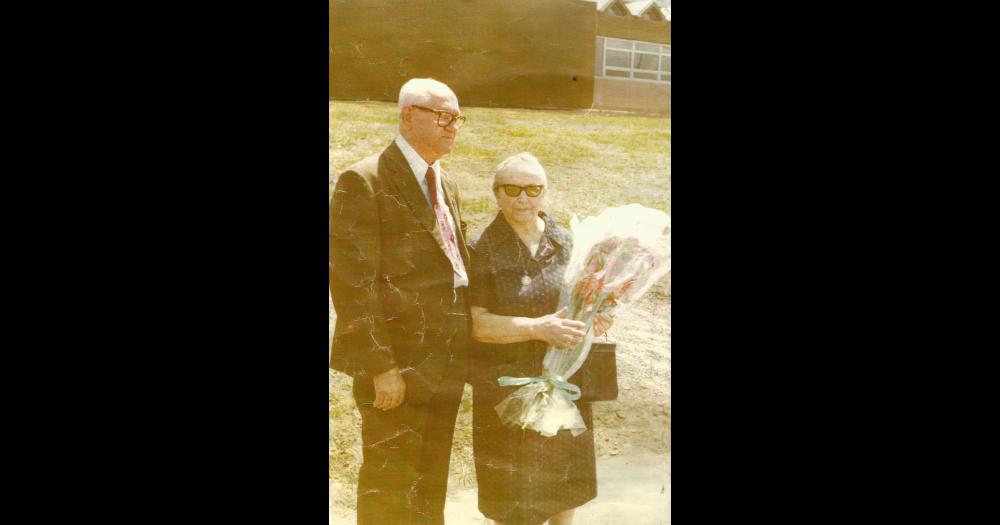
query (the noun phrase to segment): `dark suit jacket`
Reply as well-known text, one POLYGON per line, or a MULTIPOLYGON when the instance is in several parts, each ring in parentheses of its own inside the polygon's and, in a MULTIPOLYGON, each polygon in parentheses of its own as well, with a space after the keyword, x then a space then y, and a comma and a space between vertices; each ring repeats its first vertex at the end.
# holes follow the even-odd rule
MULTIPOLYGON (((412 379, 434 385, 442 373, 441 346, 443 342, 458 343, 448 338, 459 316, 465 324, 469 317, 455 315, 447 309, 454 301, 454 272, 444 250, 444 243, 433 212, 403 154, 393 141, 383 152, 360 161, 339 176, 330 207, 329 244, 330 288, 337 316, 330 367, 354 376, 373 376, 398 365, 407 379, 409 397, 412 379)), ((455 220, 460 226, 455 233, 462 258, 468 269, 469 260, 457 186, 446 173, 441 173, 445 199, 455 220)))

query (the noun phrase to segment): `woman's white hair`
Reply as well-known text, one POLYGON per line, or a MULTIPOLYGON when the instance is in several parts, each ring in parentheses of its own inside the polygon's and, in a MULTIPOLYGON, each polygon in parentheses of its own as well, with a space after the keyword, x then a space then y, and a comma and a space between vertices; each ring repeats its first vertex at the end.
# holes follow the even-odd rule
POLYGON ((456 95, 446 84, 431 78, 415 78, 406 82, 400 89, 398 100, 398 106, 401 112, 403 107, 409 105, 424 105, 429 103, 432 98, 436 97, 457 99, 456 95))
POLYGON ((536 167, 547 178, 545 171, 540 162, 535 156, 528 152, 521 152, 508 157, 498 164, 495 170, 493 189, 496 190, 500 183, 500 176, 504 173, 520 166, 529 166, 536 167))

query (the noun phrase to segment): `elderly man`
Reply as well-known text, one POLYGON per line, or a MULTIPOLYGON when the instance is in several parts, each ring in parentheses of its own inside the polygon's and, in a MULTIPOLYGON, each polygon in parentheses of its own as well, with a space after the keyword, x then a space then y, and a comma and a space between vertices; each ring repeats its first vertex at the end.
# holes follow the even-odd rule
POLYGON ((442 523, 453 431, 467 373, 470 320, 466 297, 468 256, 457 185, 442 171, 439 160, 450 151, 464 120, 455 94, 447 85, 432 79, 412 79, 402 86, 399 96, 399 134, 385 150, 356 163, 339 176, 330 208, 329 252, 330 262, 330 289, 337 315, 330 367, 353 376, 353 394, 362 419, 363 462, 359 475, 357 503, 358 524, 442 523))

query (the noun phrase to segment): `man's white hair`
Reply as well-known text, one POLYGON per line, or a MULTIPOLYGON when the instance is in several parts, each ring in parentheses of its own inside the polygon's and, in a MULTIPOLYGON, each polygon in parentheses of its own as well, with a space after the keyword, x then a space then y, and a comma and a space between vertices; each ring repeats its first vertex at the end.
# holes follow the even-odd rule
POLYGON ((539 160, 535 156, 528 152, 522 152, 510 156, 505 159, 496 166, 493 186, 495 190, 500 183, 500 176, 504 173, 520 166, 528 166, 537 167, 547 179, 547 175, 539 160))
POLYGON ((404 106, 411 105, 425 105, 429 103, 431 99, 435 97, 448 98, 454 98, 457 102, 457 97, 453 91, 445 84, 432 78, 415 78, 406 82, 400 89, 398 100, 398 106, 401 112, 404 106))

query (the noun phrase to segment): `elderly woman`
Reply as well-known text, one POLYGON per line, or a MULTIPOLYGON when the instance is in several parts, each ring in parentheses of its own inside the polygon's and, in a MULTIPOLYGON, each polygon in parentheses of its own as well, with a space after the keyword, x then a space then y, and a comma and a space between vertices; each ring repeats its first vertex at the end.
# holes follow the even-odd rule
MULTIPOLYGON (((469 293, 473 326, 472 367, 470 378, 474 388, 473 435, 480 512, 500 525, 571 524, 575 508, 596 497, 596 475, 592 415, 589 404, 577 403, 588 430, 575 437, 567 429, 550 438, 533 431, 504 426, 493 407, 518 387, 500 387, 496 379, 502 376, 540 377, 543 358, 549 345, 564 348, 579 343, 585 334, 583 323, 566 318, 565 308, 556 313, 563 276, 571 249, 571 236, 542 211, 548 190, 546 172, 534 155, 522 153, 507 158, 497 168, 492 190, 501 211, 480 236, 472 256, 469 293)), ((595 334, 602 335, 611 324, 611 317, 602 314, 595 321, 595 334)))

